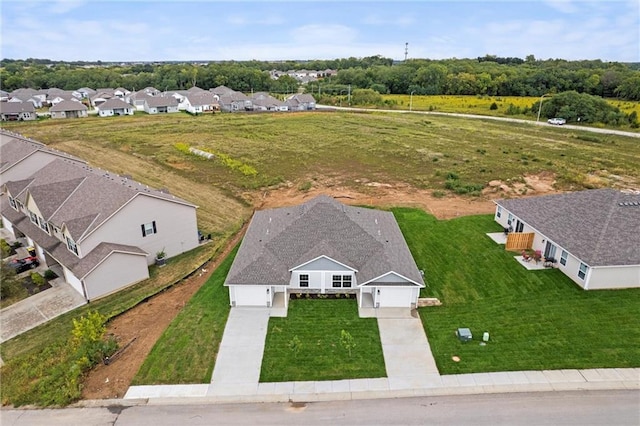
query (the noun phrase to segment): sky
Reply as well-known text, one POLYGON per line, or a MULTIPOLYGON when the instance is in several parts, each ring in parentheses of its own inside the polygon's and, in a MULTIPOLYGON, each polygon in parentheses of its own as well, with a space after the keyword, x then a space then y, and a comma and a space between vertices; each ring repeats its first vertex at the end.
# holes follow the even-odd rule
POLYGON ((380 55, 402 61, 408 42, 408 58, 473 58, 486 55, 523 58, 532 53, 536 59, 558 58, 570 60, 599 59, 605 61, 640 62, 640 0, 507 0, 481 1, 477 0, 351 1, 326 0, 320 1, 245 1, 113 0, 107 1, 75 0, 0 0, 0 57, 15 59, 36 58, 58 60, 147 61, 296 60, 329 59, 380 55))

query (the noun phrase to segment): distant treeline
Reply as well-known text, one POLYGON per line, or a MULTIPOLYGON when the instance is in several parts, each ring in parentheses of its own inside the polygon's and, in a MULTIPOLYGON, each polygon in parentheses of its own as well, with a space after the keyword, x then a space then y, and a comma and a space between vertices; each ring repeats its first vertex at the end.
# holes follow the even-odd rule
POLYGON ((597 60, 570 61, 557 59, 538 60, 531 54, 524 59, 488 55, 472 59, 447 59, 443 60, 411 59, 397 64, 390 58, 378 56, 329 60, 299 61, 255 61, 133 63, 118 64, 97 62, 58 62, 41 59, 16 60, 6 59, 1 61, 0 77, 3 90, 9 91, 24 87, 39 89, 55 87, 63 89, 121 87, 131 90, 152 86, 160 90, 186 89, 195 85, 207 89, 223 85, 242 92, 265 91, 280 93, 295 92, 301 84, 292 77, 283 76, 276 80, 270 79, 269 70, 338 70, 338 75, 306 84, 308 92, 324 94, 343 94, 350 89, 372 89, 382 94, 527 96, 541 96, 545 94, 571 91, 604 97, 640 101, 640 64, 609 62, 597 60))

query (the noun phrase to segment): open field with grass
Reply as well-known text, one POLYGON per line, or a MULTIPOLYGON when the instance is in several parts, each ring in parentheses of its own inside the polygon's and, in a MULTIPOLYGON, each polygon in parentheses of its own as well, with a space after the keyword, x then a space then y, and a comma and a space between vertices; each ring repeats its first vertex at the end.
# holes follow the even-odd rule
POLYGON ((230 308, 227 289, 223 285, 238 248, 236 247, 192 298, 164 332, 141 367, 133 381, 133 385, 151 384, 204 383, 210 381, 214 362, 223 334, 230 308))
POLYGON ((376 318, 359 318, 356 300, 342 299, 294 300, 290 301, 287 318, 270 318, 263 357, 260 378, 260 382, 303 381, 331 380, 386 377, 385 365, 376 318), (341 333, 343 329, 353 337, 354 345, 351 355, 341 342, 341 333))
POLYGON ((451 117, 403 115, 379 113, 316 112, 283 114, 219 114, 193 117, 183 113, 161 116, 136 115, 132 117, 92 118, 73 120, 45 120, 35 123, 8 123, 6 127, 87 159, 91 163, 118 173, 128 174, 140 181, 154 186, 165 187, 200 206, 197 217, 204 231, 218 233, 237 226, 238 222, 249 217, 251 200, 259 199, 265 188, 290 185, 304 190, 308 186, 343 186, 363 192, 372 192, 366 182, 401 183, 417 188, 444 191, 448 173, 454 173, 462 184, 486 186, 489 181, 520 182, 528 174, 550 173, 556 177, 558 189, 579 189, 604 186, 637 187, 640 183, 640 169, 636 166, 640 153, 640 144, 636 138, 593 134, 567 129, 451 117), (209 160, 186 153, 175 147, 178 143, 226 156, 256 170, 256 175, 246 174, 218 159, 209 160))
POLYGON ((640 313, 640 290, 584 291, 558 270, 527 271, 512 258, 516 253, 506 251, 486 236, 486 232, 499 232, 503 229, 494 222, 492 216, 471 216, 441 222, 419 210, 395 209, 393 210, 418 266, 425 271, 426 288, 422 291, 424 296, 441 298, 443 306, 423 308, 419 310, 440 374, 499 371, 615 367, 640 367, 640 329, 636 324, 640 313), (474 334, 474 342, 461 344, 453 334, 458 327, 469 327, 474 334), (487 346, 479 346, 484 331, 490 332, 490 341, 487 346), (451 361, 454 354, 462 358, 459 363, 451 361))
MULTIPOLYGON (((526 115, 519 113, 507 112, 510 104, 523 110, 528 107, 537 113, 540 101, 540 97, 498 96, 491 96, 435 95, 431 96, 409 95, 383 95, 383 100, 395 102, 395 109, 409 109, 410 105, 414 111, 431 111, 509 117, 536 121, 537 115, 526 115), (498 108, 493 110, 489 108, 494 102, 498 108)), ((634 111, 640 116, 640 102, 627 101, 615 99, 605 99, 608 103, 618 108, 623 112, 628 114, 634 111)), ((624 129, 633 131, 635 129, 624 129)))

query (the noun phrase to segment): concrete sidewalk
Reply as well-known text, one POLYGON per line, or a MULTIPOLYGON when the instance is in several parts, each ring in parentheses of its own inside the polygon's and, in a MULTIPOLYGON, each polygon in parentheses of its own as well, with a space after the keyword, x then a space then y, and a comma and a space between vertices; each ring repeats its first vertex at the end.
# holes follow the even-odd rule
POLYGON ((61 278, 57 278, 51 282, 53 288, 51 288, 20 301, 0 311, 0 343, 8 340, 52 319, 87 303, 83 296, 75 290, 61 278))

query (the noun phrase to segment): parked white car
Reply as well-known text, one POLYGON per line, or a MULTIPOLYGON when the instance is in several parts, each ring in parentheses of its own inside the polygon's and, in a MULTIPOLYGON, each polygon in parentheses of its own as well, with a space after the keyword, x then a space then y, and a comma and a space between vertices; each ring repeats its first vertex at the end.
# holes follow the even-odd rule
POLYGON ((566 124, 566 120, 562 118, 553 118, 548 120, 548 123, 554 125, 561 125, 566 124))

